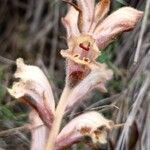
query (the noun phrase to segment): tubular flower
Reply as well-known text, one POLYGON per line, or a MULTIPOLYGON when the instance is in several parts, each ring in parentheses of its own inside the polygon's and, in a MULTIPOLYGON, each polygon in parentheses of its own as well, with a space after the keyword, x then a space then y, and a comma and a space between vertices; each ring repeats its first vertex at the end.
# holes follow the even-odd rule
POLYGON ((107 131, 108 131, 112 129, 114 124, 113 123, 112 121, 105 118, 100 114, 98 112, 92 111, 90 112, 85 113, 81 115, 80 115, 69 122, 61 131, 57 137, 56 144, 56 148, 57 150, 61 149, 58 147, 64 148, 67 146, 71 145, 74 143, 82 141, 82 137, 83 138, 86 136, 92 137, 91 138, 94 143, 96 143, 98 142, 103 144, 107 142, 107 131))
POLYGON ((55 108, 55 104, 53 95, 51 87, 47 79, 44 74, 38 67, 24 64, 23 59, 20 58, 16 60, 17 68, 15 75, 14 74, 15 78, 19 78, 19 81, 14 83, 11 89, 8 89, 9 93, 14 97, 28 104, 35 109, 43 122, 49 127, 51 126, 53 119, 55 108))
MULTIPOLYGON (((103 65, 96 62, 97 57, 101 54, 99 49, 106 47, 118 34, 124 31, 128 31, 134 28, 137 23, 142 16, 142 12, 130 7, 124 7, 117 10, 107 17, 105 17, 109 10, 110 4, 110 0, 100 0, 98 4, 95 5, 95 0, 77 0, 77 4, 75 4, 71 1, 66 1, 69 5, 69 9, 67 14, 62 20, 63 24, 67 31, 67 38, 68 50, 61 50, 61 55, 67 59, 67 66, 66 72, 67 76, 66 81, 69 86, 73 87, 76 85, 90 73, 94 67, 91 68, 91 65, 96 66, 102 67, 103 65)), ((109 74, 105 74, 109 79, 112 74, 110 70, 105 67, 103 71, 111 73, 109 74)), ((94 87, 99 87, 102 92, 106 91, 106 87, 100 88, 102 87, 98 85, 94 87)), ((98 82, 104 85, 107 80, 106 78, 104 81, 98 82)))

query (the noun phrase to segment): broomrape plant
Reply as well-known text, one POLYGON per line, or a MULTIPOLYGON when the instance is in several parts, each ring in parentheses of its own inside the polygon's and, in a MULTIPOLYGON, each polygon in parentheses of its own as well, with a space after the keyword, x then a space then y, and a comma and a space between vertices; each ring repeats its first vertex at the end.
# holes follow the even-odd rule
POLYGON ((67 38, 68 50, 61 50, 61 54, 66 60, 66 83, 58 104, 55 109, 55 101, 51 87, 43 72, 38 67, 24 64, 24 60, 20 58, 16 60, 17 68, 15 75, 15 78, 19 78, 19 80, 13 84, 12 88, 8 90, 11 95, 17 99, 31 106, 33 109, 29 116, 31 124, 31 131, 32 137, 31 150, 51 150, 55 149, 58 150, 65 149, 78 142, 84 142, 84 137, 87 136, 91 137, 93 144, 98 142, 103 143, 107 143, 107 132, 114 129, 115 125, 113 121, 107 119, 101 114, 95 111, 90 111, 82 114, 73 119, 60 131, 60 127, 62 119, 65 113, 70 112, 75 107, 79 106, 86 95, 94 89, 98 89, 102 92, 107 92, 106 82, 112 78, 113 72, 109 69, 108 69, 106 64, 101 64, 96 61, 97 57, 101 55, 101 49, 106 47, 119 33, 133 29, 142 16, 142 12, 130 7, 123 7, 113 13, 107 17, 106 16, 109 10, 110 4, 110 0, 100 0, 96 5, 94 0, 77 0, 75 4, 70 0, 65 1, 68 5, 68 12, 66 16, 62 18, 62 22, 67 32, 67 38))

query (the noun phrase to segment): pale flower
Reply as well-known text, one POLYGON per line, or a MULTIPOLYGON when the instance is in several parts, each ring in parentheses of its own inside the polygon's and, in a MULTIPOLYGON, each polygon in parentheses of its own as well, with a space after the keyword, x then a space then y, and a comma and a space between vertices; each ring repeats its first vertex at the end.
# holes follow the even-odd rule
POLYGON ((20 58, 16 60, 17 68, 16 72, 14 76, 15 78, 19 78, 19 81, 14 83, 11 89, 8 89, 9 93, 14 97, 19 100, 24 102, 28 104, 35 109, 38 113, 40 117, 47 126, 50 127, 52 123, 53 119, 53 115, 55 110, 55 103, 51 87, 46 77, 42 71, 38 67, 24 64, 23 59, 20 58))
POLYGON ((107 17, 105 17, 109 10, 110 4, 110 0, 100 0, 98 4, 95 5, 95 0, 77 0, 77 5, 70 0, 64 0, 69 4, 69 9, 67 14, 62 20, 63 24, 67 31, 67 39, 68 49, 61 51, 62 56, 66 58, 66 83, 70 89, 73 89, 71 93, 69 98, 68 107, 73 106, 77 101, 82 99, 85 94, 95 88, 97 88, 102 92, 107 92, 106 86, 106 82, 111 79, 113 74, 111 70, 107 68, 105 64, 101 64, 95 61, 101 53, 99 49, 106 47, 118 34, 124 31, 128 31, 134 28, 137 23, 142 16, 143 12, 142 12, 130 7, 123 7, 114 12, 107 17), (95 74, 97 76, 95 79, 95 74))
POLYGON ((71 86, 75 86, 74 79, 77 82, 84 78, 92 70, 89 68, 89 64, 97 64, 96 59, 100 54, 99 49, 107 46, 119 33, 133 29, 139 20, 142 16, 143 12, 142 12, 130 7, 125 7, 121 8, 105 18, 106 15, 109 10, 110 4, 110 0, 101 0, 95 7, 95 0, 77 0, 77 6, 71 1, 65 1, 70 4, 68 13, 62 20, 63 23, 67 31, 68 46, 68 50, 62 50, 61 53, 63 57, 67 58, 67 77, 70 82, 71 86))
POLYGON ((107 131, 111 130, 112 129, 114 124, 113 123, 112 121, 105 118, 100 114, 98 112, 92 111, 80 115, 69 122, 61 131, 57 137, 56 144, 56 149, 59 150, 61 146, 61 148, 63 148, 68 147, 68 146, 78 142, 82 141, 85 136, 87 136, 91 137, 91 138, 94 143, 98 143, 96 142, 103 144, 107 143, 107 131))

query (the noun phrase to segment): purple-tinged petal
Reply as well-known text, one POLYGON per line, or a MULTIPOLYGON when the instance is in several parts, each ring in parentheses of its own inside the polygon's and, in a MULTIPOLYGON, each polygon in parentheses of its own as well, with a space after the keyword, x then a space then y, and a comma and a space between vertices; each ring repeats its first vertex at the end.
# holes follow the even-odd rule
POLYGON ((94 8, 95 0, 77 0, 78 5, 80 10, 81 10, 79 18, 79 28, 82 33, 87 33, 89 30, 93 20, 94 12, 94 8))
POLYGON ((69 6, 69 10, 67 14, 63 19, 62 17, 62 22, 67 31, 67 36, 68 40, 71 36, 78 36, 80 33, 78 27, 78 23, 79 11, 76 10, 73 6, 69 6))
POLYGON ((139 21, 143 14, 143 12, 142 12, 130 7, 123 7, 113 13, 104 20, 95 30, 93 34, 94 39, 95 38, 99 48, 103 48, 109 44, 119 33, 126 31, 128 31, 134 28, 135 26, 139 21))

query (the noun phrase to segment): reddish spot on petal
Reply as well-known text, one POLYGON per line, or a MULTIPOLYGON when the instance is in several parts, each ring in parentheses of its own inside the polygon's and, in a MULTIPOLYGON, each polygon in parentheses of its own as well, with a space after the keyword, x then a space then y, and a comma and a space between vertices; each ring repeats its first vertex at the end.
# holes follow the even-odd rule
POLYGON ((88 42, 82 42, 84 43, 80 43, 79 46, 80 47, 85 50, 88 51, 90 50, 90 43, 88 42))

